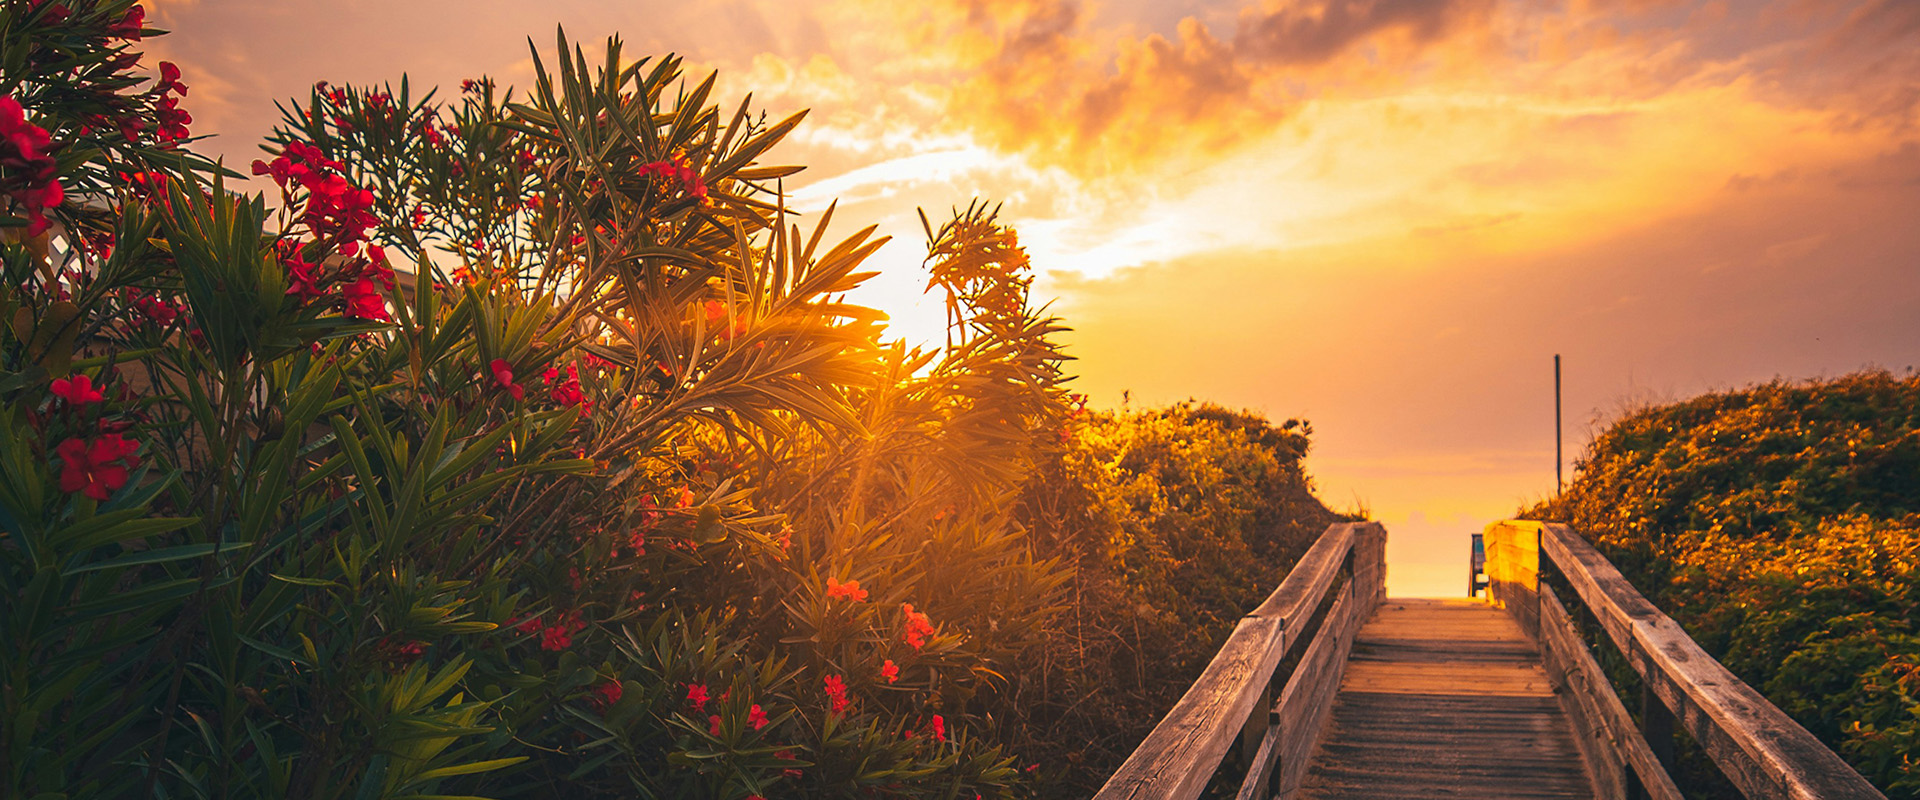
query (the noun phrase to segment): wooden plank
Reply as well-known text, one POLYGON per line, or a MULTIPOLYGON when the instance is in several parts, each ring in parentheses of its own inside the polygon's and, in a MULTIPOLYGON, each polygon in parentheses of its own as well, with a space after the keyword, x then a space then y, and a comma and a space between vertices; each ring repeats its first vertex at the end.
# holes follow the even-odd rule
POLYGON ((1238 624, 1228 640, 1193 685, 1098 792, 1095 800, 1120 800, 1124 798, 1163 798, 1189 800, 1199 795, 1252 714, 1268 712, 1260 702, 1290 644, 1286 632, 1299 629, 1334 583, 1355 539, 1355 523, 1336 523, 1327 529, 1268 598, 1238 624))
POLYGON ((1646 793, 1656 800, 1683 800, 1679 790, 1628 713, 1584 641, 1579 636, 1567 611, 1550 587, 1541 587, 1540 623, 1543 655, 1549 673, 1566 691, 1561 694, 1576 732, 1584 734, 1581 743, 1600 797, 1610 800, 1628 800, 1627 768, 1633 769, 1646 793))
POLYGON ((1811 734, 1702 650, 1679 626, 1636 591, 1612 565, 1567 526, 1550 523, 1506 523, 1529 526, 1540 532, 1543 549, 1652 690, 1734 784, 1750 799, 1885 798, 1875 788, 1811 734))
POLYGON ((1540 536, 1537 528, 1509 522, 1496 522, 1487 526, 1483 533, 1487 554, 1488 596, 1495 606, 1506 609, 1530 636, 1538 635, 1537 597, 1540 536))
POLYGON ((1276 724, 1270 727, 1260 743, 1236 796, 1242 800, 1269 797, 1269 787, 1282 783, 1279 766, 1289 758, 1298 756, 1298 740, 1317 736, 1323 720, 1316 715, 1311 701, 1318 698, 1328 701, 1339 682, 1339 667, 1345 662, 1346 654, 1342 641, 1351 642, 1351 618, 1357 606, 1353 599, 1353 582, 1347 582, 1288 679, 1271 713, 1276 724))
POLYGON ((1592 788, 1572 730, 1541 664, 1539 649, 1509 616, 1477 600, 1419 600, 1390 599, 1358 633, 1327 727, 1295 799, 1378 798, 1389 800, 1456 797, 1561 800, 1592 798, 1592 788))
MULTIPOLYGON (((1321 631, 1283 692, 1276 709, 1276 717, 1283 721, 1279 737, 1276 791, 1283 796, 1297 789, 1305 773, 1308 759, 1324 728, 1343 675, 1355 634, 1363 620, 1360 609, 1371 589, 1363 589, 1356 595, 1351 581, 1329 613, 1321 631)), ((1257 796, 1248 793, 1249 786, 1264 787, 1264 782, 1243 782, 1241 798, 1257 796)))
POLYGON ((1272 714, 1278 725, 1267 730, 1259 743, 1237 796, 1241 800, 1269 797, 1274 791, 1284 796, 1297 788, 1305 770, 1308 758, 1323 729, 1355 636, 1385 596, 1385 529, 1376 522, 1354 525, 1355 539, 1348 553, 1351 575, 1286 684, 1272 714))

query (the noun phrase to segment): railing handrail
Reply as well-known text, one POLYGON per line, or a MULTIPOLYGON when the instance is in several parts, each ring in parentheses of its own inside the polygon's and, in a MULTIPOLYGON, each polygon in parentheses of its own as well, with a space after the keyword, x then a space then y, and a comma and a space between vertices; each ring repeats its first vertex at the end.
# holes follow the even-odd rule
MULTIPOLYGON (((1508 520, 1490 525, 1487 532, 1537 534, 1535 554, 1547 556, 1650 688, 1739 790, 1752 800, 1779 798, 1814 800, 1844 798, 1885 798, 1868 781, 1813 735, 1704 651, 1684 630, 1637 591, 1608 560, 1565 524, 1508 520)), ((1493 564, 1496 559, 1524 558, 1525 544, 1488 549, 1490 579, 1511 585, 1490 594, 1511 607, 1515 597, 1537 588, 1525 583, 1537 579, 1537 564, 1493 564)))
MULTIPOLYGON (((1363 528, 1383 539, 1385 531, 1376 523, 1336 523, 1329 526, 1265 601, 1242 619, 1198 679, 1105 784, 1093 800, 1147 799, 1190 800, 1201 793, 1251 719, 1264 724, 1273 693, 1274 673, 1289 651, 1305 642, 1288 637, 1306 623, 1335 583, 1363 528)), ((1368 586, 1354 592, 1357 598, 1375 604, 1384 592, 1384 564, 1367 569, 1368 586)))

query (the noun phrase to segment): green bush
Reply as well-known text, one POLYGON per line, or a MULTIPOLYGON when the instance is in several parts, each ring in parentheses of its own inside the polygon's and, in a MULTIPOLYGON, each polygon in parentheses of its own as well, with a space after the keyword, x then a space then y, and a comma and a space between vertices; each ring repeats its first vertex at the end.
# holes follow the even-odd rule
POLYGON ((934 352, 881 343, 881 314, 843 301, 879 241, 871 229, 823 243, 831 212, 802 229, 777 186, 800 168, 761 163, 797 123, 711 103, 712 80, 684 82, 677 59, 623 61, 617 41, 593 59, 562 40, 524 96, 479 78, 445 101, 410 88, 318 85, 284 111, 266 157, 250 165, 279 201, 229 191, 230 170, 192 154, 179 70, 163 63, 158 82, 135 73, 144 12, 126 0, 0 5, 0 267, 0 462, 0 708, 0 796, 29 798, 598 796, 679 798, 1020 796, 1084 784, 1158 717, 1236 617, 1269 589, 1320 516, 1299 469, 1306 433, 1207 407, 1088 417, 1065 391, 1057 321, 1029 303, 1030 268, 1013 232, 978 205, 927 231, 932 285, 949 299, 950 342, 934 352), (1065 763, 1088 734, 1105 737, 1095 760, 1065 763), (1164 662, 1137 658, 1156 638, 1172 644, 1164 662), (1101 680, 1133 686, 1109 700, 1101 680))
POLYGON ((1869 371, 1829 381, 1778 382, 1631 413, 1600 435, 1563 496, 1523 512, 1531 518, 1568 522, 1592 539, 1653 602, 1674 617, 1711 653, 1831 746, 1892 798, 1920 798, 1920 559, 1920 379, 1869 371))

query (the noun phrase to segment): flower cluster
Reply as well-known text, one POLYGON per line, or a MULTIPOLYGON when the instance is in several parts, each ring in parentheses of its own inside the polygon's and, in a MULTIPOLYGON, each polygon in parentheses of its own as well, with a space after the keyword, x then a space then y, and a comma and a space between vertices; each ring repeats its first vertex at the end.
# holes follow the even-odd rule
POLYGON ((49 226, 45 210, 59 205, 64 199, 64 192, 57 178, 57 161, 49 154, 50 137, 47 131, 27 121, 22 107, 13 97, 0 97, 0 189, 24 212, 29 221, 28 235, 38 235, 49 226))
POLYGON ((710 699, 708 687, 703 684, 686 684, 687 693, 686 699, 693 713, 703 712, 710 699))
POLYGON ((897 682, 899 675, 899 669, 895 663, 890 659, 885 660, 880 672, 881 676, 890 684, 897 682))
POLYGON ((591 413, 592 401, 586 397, 579 379, 577 365, 569 364, 566 371, 567 378, 563 381, 559 380, 559 369, 550 367, 543 376, 546 385, 550 387, 550 397, 556 403, 567 406, 578 407, 583 415, 591 413))
POLYGON ((65 492, 80 492, 97 501, 104 501, 128 482, 128 471, 139 464, 135 454, 139 445, 115 433, 107 433, 88 442, 78 438, 67 438, 55 449, 62 462, 62 469, 59 481, 60 489, 65 492))
POLYGON ((307 192, 300 219, 311 238, 302 242, 283 242, 280 247, 281 262, 288 272, 288 294, 307 302, 322 297, 330 284, 341 288, 335 301, 345 316, 358 320, 391 321, 382 289, 394 291, 393 276, 381 248, 370 244, 369 233, 378 225, 372 192, 353 185, 344 177, 345 164, 326 158, 318 147, 294 140, 271 163, 255 159, 251 170, 256 175, 268 175, 290 197, 296 189, 307 192), (315 251, 345 257, 345 261, 308 261, 308 254, 315 251))
POLYGON ((708 202, 708 189, 703 177, 687 163, 685 157, 677 154, 669 159, 642 164, 636 171, 638 176, 644 178, 652 178, 659 182, 677 182, 687 194, 703 205, 708 202))
POLYGON ((187 94, 188 87, 179 81, 181 74, 179 68, 171 62, 161 61, 160 65, 161 79, 151 91, 154 98, 154 109, 158 124, 156 133, 158 141, 166 147, 191 136, 187 125, 193 121, 191 115, 179 107, 179 99, 187 94))
POLYGON ((301 218, 316 242, 328 245, 341 255, 355 255, 379 222, 374 213, 374 197, 371 191, 354 186, 345 179, 345 164, 327 158, 317 146, 293 140, 271 163, 255 159, 251 167, 253 174, 270 176, 283 191, 291 192, 296 188, 308 191, 301 218))
POLYGON ((904 616, 904 641, 916 650, 921 649, 929 637, 935 635, 936 631, 927 614, 915 611, 912 604, 903 604, 902 608, 904 616))
POLYGON ((841 675, 831 674, 824 677, 824 690, 830 702, 831 713, 838 714, 844 713, 851 703, 847 695, 847 688, 841 675))
POLYGON ((830 576, 826 582, 826 596, 830 599, 845 599, 851 602, 864 602, 870 594, 860 587, 857 580, 841 583, 830 576))
POLYGON ((374 660, 384 665, 387 670, 396 672, 410 665, 424 655, 424 644, 418 641, 390 635, 377 641, 374 647, 374 660))
POLYGON ((521 633, 540 632, 541 649, 549 651, 561 651, 572 645, 572 636, 585 628, 586 624, 581 618, 580 613, 576 610, 560 614, 552 625, 542 625, 540 617, 536 616, 517 622, 511 621, 507 623, 521 633))

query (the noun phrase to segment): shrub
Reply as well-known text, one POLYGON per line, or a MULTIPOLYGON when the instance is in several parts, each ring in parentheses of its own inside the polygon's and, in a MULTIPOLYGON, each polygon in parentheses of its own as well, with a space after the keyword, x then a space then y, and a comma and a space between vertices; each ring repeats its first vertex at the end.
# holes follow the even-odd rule
POLYGON ((168 63, 154 82, 135 73, 144 12, 126 0, 8 3, 0 13, 0 195, 0 317, 0 587, 9 601, 0 615, 0 795, 24 798, 578 796, 719 798, 1021 796, 1094 763, 1058 766, 1074 738, 1124 716, 1132 733, 1230 620, 1272 585, 1314 508, 1299 470, 1305 432, 1204 406, 1135 416, 1086 416, 1064 390, 1058 321, 1029 303, 1030 266, 1014 232, 978 204, 927 230, 932 284, 949 298, 951 341, 932 352, 881 342, 881 314, 844 301, 879 241, 870 228, 825 244, 831 211, 803 230, 777 186, 800 168, 761 163, 802 116, 772 122, 743 103, 726 112, 670 58, 626 62, 615 40, 598 62, 562 39, 524 96, 477 78, 446 101, 399 86, 317 86, 286 105, 267 156, 249 165, 278 201, 230 191, 231 170, 190 153, 182 76, 168 63), (1077 706, 1067 696, 1123 673, 1148 692, 1077 706), (1173 667, 1110 664, 1180 631, 1173 667), (1012 743, 1048 759, 1040 776, 1014 759, 1012 743))
POLYGON ((1601 433, 1563 496, 1522 513, 1534 518, 1568 522, 1595 541, 1635 584, 1727 666, 1840 753, 1892 798, 1920 798, 1920 701, 1920 570, 1920 380, 1868 371, 1829 381, 1768 384, 1631 413, 1601 433))

